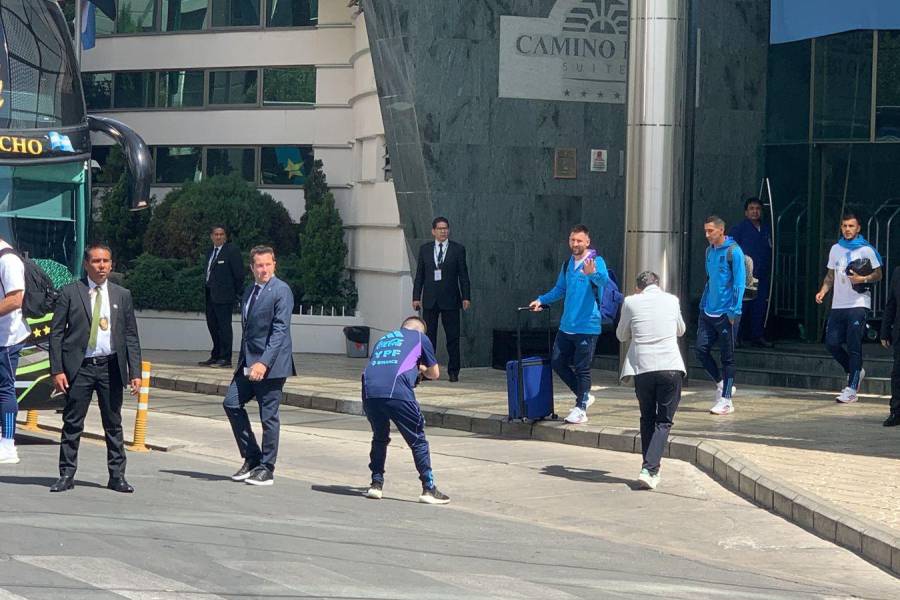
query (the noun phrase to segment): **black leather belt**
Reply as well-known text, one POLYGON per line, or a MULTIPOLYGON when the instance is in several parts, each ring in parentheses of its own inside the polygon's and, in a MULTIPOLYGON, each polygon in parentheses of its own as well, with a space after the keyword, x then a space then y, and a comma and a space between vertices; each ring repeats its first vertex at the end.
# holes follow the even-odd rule
POLYGON ((116 358, 115 354, 104 356, 98 356, 86 358, 82 361, 82 366, 101 366, 106 365, 112 360, 116 358))

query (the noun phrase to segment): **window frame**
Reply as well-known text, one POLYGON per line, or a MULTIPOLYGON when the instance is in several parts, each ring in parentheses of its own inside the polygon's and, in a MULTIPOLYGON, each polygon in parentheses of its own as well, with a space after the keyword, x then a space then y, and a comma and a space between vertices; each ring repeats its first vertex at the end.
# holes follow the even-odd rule
POLYGON ((261 106, 262 76, 262 69, 258 67, 254 68, 249 68, 236 67, 232 68, 221 68, 207 69, 205 79, 206 84, 205 91, 205 107, 218 110, 236 108, 256 108, 261 106), (243 72, 247 73, 252 72, 256 72, 256 96, 255 103, 212 103, 210 95, 212 74, 221 72, 223 73, 232 72, 243 72))

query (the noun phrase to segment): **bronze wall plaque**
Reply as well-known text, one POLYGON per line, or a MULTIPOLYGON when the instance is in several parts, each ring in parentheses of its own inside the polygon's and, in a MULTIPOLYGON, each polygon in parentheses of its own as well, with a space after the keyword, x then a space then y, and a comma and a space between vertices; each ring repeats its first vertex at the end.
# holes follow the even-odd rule
POLYGON ((561 179, 575 179, 577 176, 577 161, 575 148, 556 148, 554 158, 554 178, 561 179))

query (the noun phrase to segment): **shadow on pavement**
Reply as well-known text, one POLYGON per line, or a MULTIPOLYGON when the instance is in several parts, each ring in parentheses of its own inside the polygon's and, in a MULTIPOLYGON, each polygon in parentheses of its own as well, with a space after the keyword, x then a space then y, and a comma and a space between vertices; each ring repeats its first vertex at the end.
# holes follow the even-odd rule
POLYGON ((609 476, 609 472, 596 469, 585 469, 571 468, 561 465, 549 465, 542 468, 541 474, 568 479, 570 480, 611 484, 622 484, 626 485, 633 490, 642 490, 636 481, 617 477, 609 476))
POLYGON ((165 473, 187 477, 194 479, 209 481, 231 481, 231 476, 192 471, 176 470, 160 470, 159 473, 165 473))
POLYGON ((311 488, 312 491, 320 492, 337 495, 350 496, 361 496, 368 488, 339 485, 312 485, 311 488))
MULTIPOLYGON (((0 476, 0 484, 25 485, 39 486, 48 488, 57 481, 58 477, 38 477, 16 476, 0 476)), ((75 487, 98 488, 105 488, 107 486, 92 482, 75 479, 75 487)))

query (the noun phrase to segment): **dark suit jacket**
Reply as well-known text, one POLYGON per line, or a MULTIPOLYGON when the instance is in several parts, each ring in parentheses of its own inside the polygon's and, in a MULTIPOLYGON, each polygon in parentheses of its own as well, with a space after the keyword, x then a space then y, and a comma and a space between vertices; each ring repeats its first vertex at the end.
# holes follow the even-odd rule
MULTIPOLYGON (((64 372, 71 384, 82 364, 89 341, 92 309, 90 305, 89 286, 86 278, 63 286, 55 306, 51 323, 50 344, 50 355, 51 371, 53 375, 64 372)), ((112 349, 117 355, 122 384, 126 384, 132 379, 141 378, 141 353, 137 325, 130 291, 109 281, 107 285, 110 305, 112 334, 111 339, 112 349)))
POLYGON ((242 297, 241 305, 242 323, 242 336, 237 374, 242 371, 244 366, 250 367, 260 361, 268 367, 266 378, 281 378, 296 375, 292 354, 292 343, 290 331, 291 316, 294 303, 293 295, 289 285, 274 276, 258 295, 251 311, 244 317, 244 311, 253 289, 254 285, 247 286, 242 297))
POLYGON ((900 301, 900 267, 896 267, 891 275, 889 296, 884 310, 881 327, 880 335, 881 339, 890 341, 892 345, 900 344, 900 318, 897 313, 899 307, 897 302, 900 301))
POLYGON ((421 300, 424 309, 452 310, 461 308, 463 300, 470 300, 470 283, 467 266, 465 246, 450 239, 442 267, 442 276, 441 281, 434 281, 434 273, 436 269, 434 255, 435 241, 430 242, 421 246, 418 257, 413 294, 413 300, 421 300))
MULTIPOLYGON (((242 262, 240 252, 237 247, 227 241, 220 251, 215 263, 211 266, 209 280, 204 282, 205 286, 209 289, 209 297, 212 302, 218 304, 228 304, 233 305, 235 301, 240 295, 244 285, 246 270, 242 262)), ((207 277, 205 269, 209 262, 214 248, 210 248, 205 254, 203 264, 204 268, 203 277, 207 277)))

